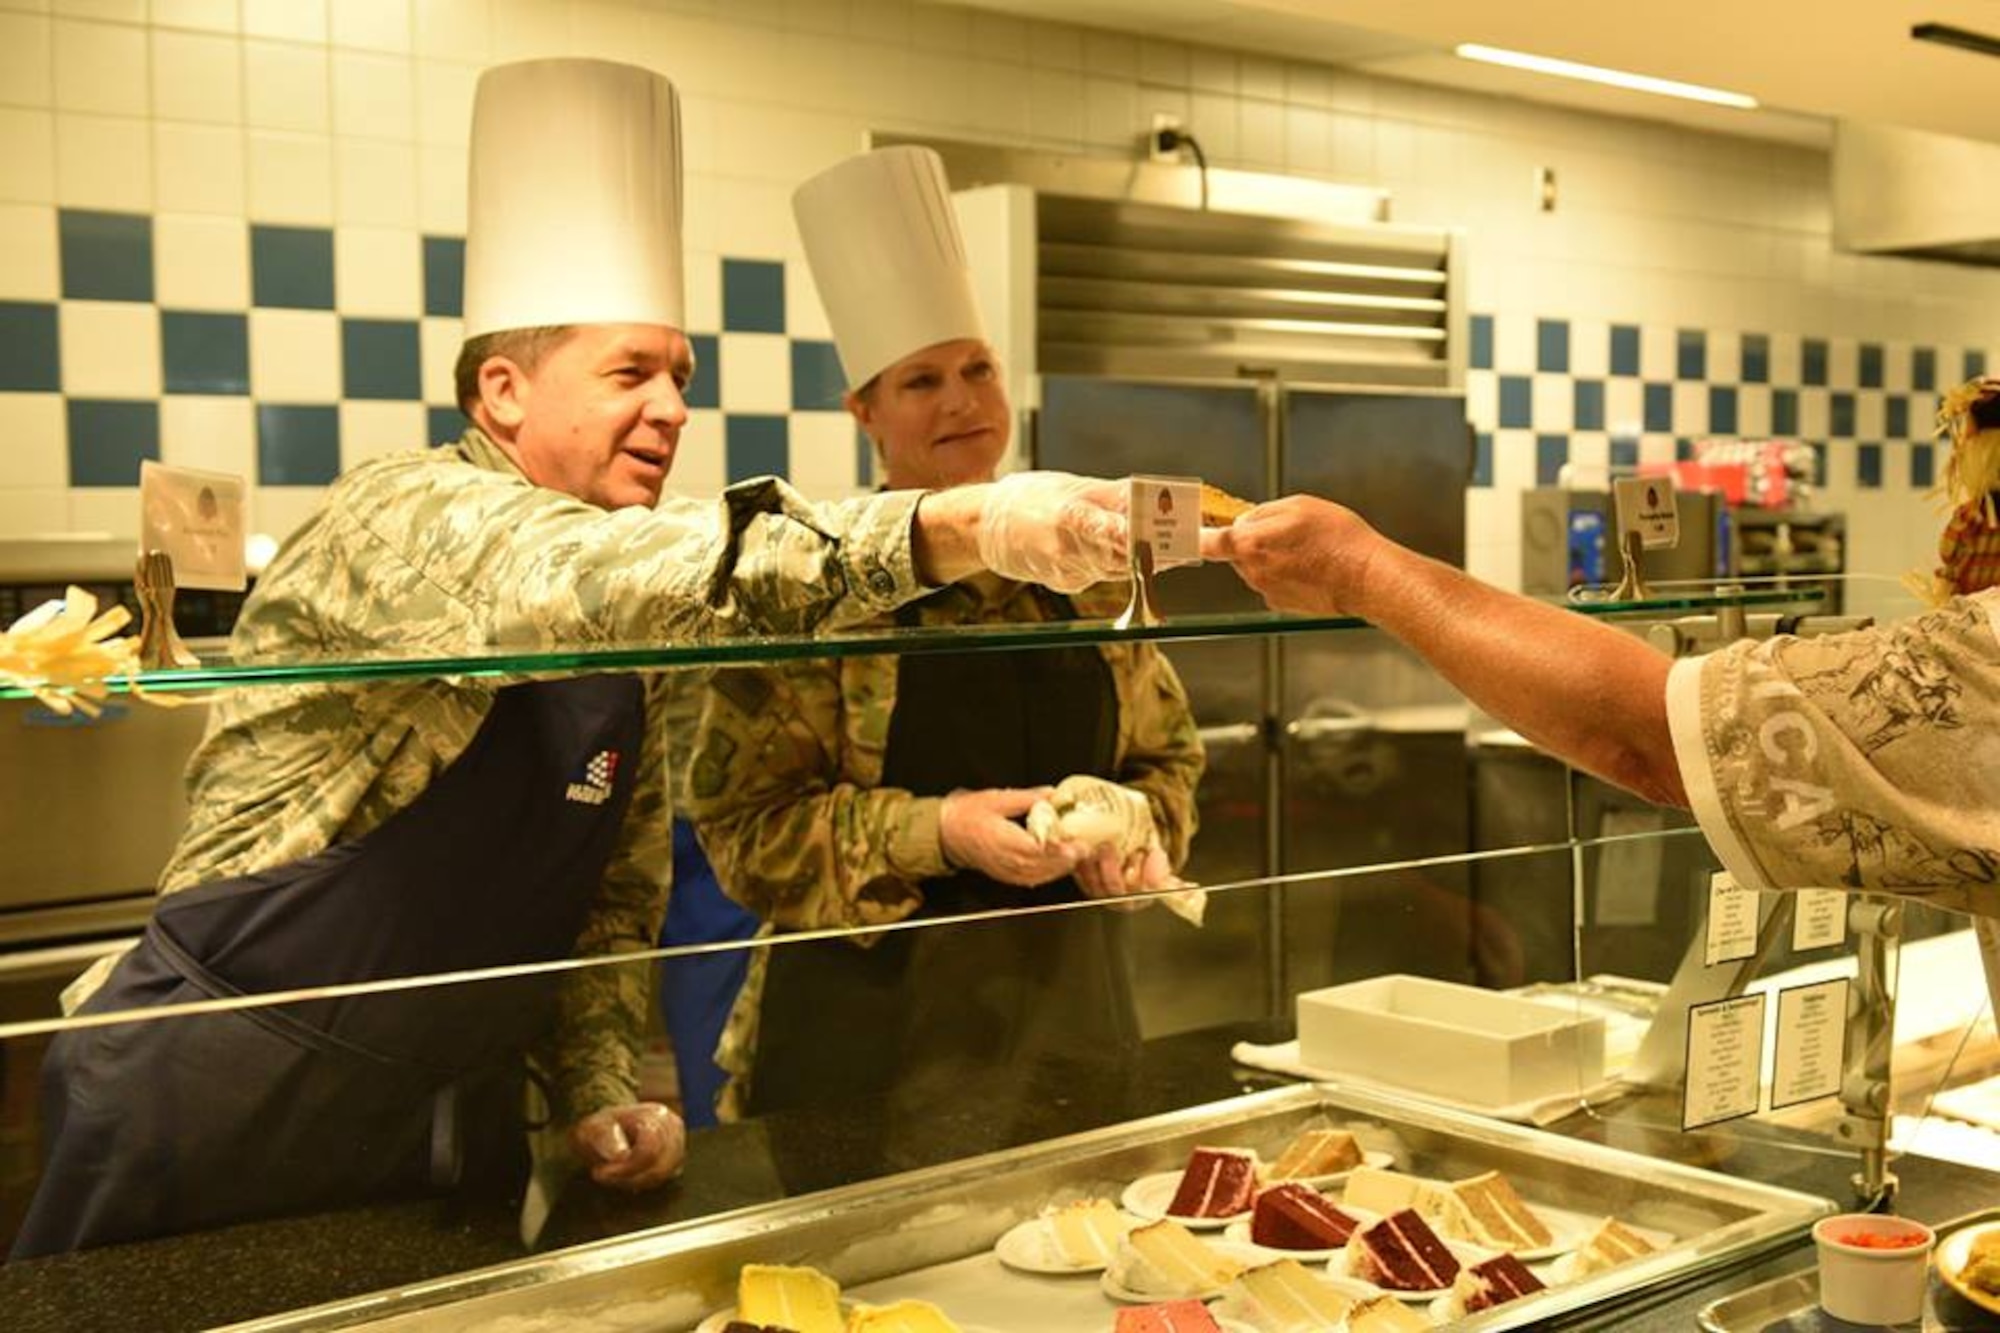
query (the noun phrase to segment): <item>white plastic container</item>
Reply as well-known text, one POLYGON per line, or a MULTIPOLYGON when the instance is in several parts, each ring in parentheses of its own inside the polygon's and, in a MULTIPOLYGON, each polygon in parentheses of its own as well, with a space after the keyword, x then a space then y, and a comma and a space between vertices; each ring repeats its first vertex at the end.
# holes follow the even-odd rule
POLYGON ((1297 1003, 1300 1056, 1304 1065, 1477 1107, 1498 1108, 1574 1093, 1601 1082, 1604 1068, 1604 1024, 1601 1018, 1570 1015, 1557 1008, 1478 988, 1398 973, 1300 994, 1297 1003))
POLYGON ((1904 1218, 1867 1214, 1847 1214, 1821 1219, 1812 1230, 1817 1249, 1821 1307, 1829 1316, 1855 1323, 1875 1325, 1910 1322, 1922 1318, 1930 1258, 1936 1238, 1928 1226, 1904 1218), (1893 1249, 1842 1243, 1839 1237, 1857 1235, 1915 1237, 1918 1242, 1893 1249))

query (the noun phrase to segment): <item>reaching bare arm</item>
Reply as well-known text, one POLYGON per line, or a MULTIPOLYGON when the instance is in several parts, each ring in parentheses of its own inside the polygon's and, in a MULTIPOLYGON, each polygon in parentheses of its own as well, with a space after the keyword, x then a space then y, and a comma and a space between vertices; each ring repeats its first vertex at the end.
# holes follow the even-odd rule
POLYGON ((1618 630, 1570 612, 1507 593, 1385 539, 1351 511, 1326 501, 1294 496, 1257 508, 1230 527, 1205 536, 1205 556, 1232 560, 1247 583, 1280 610, 1359 615, 1414 649, 1470 700, 1542 747, 1577 766, 1661 804, 1687 805, 1669 734, 1665 695, 1670 659, 1618 630))

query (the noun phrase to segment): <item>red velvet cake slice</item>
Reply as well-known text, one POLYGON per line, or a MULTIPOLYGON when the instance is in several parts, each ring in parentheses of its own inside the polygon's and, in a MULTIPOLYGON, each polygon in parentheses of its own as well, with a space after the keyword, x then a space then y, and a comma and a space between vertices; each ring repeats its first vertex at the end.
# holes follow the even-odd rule
POLYGON ((1137 1307, 1130 1306, 1119 1309, 1116 1315, 1114 1333, 1220 1333, 1220 1328, 1207 1307, 1199 1300, 1187 1299, 1137 1307))
POLYGON ((1404 1209, 1354 1234, 1346 1248, 1351 1273, 1386 1289, 1411 1292, 1441 1290, 1452 1286, 1461 1266, 1441 1240, 1414 1210, 1404 1209))
POLYGON ((1199 1218, 1233 1216, 1250 1210, 1256 1187, 1257 1161, 1254 1153, 1243 1149, 1197 1147, 1193 1152, 1172 1200, 1166 1211, 1169 1216, 1199 1218))
POLYGON ((1327 1250, 1342 1247, 1360 1224, 1358 1220, 1343 1213, 1324 1196, 1307 1185, 1292 1183, 1275 1186, 1256 1195, 1251 1225, 1251 1239, 1256 1244, 1283 1250, 1327 1250))
POLYGON ((1460 1272, 1454 1284, 1453 1308, 1463 1314, 1472 1314, 1546 1288, 1545 1284, 1512 1253, 1502 1253, 1495 1257, 1470 1266, 1460 1272))

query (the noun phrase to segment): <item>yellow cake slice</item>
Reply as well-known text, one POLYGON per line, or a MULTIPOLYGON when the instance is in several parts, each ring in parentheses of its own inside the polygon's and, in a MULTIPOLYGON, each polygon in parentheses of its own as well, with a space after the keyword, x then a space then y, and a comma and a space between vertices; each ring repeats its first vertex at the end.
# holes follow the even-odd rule
POLYGON ((1363 1164, 1363 1152, 1352 1133, 1335 1129, 1314 1129, 1302 1132, 1286 1148, 1269 1170, 1268 1179, 1274 1183, 1348 1171, 1363 1164))
POLYGON ((851 1315, 846 1326, 846 1333, 960 1333, 959 1328, 937 1307, 926 1302, 905 1299, 885 1306, 857 1308, 851 1315))
POLYGON ((1230 1285, 1216 1312, 1250 1325, 1264 1333, 1312 1333, 1337 1327, 1352 1304, 1294 1259, 1287 1258, 1242 1272, 1230 1285))
POLYGON ((1091 1199, 1070 1204, 1049 1214, 1049 1222, 1057 1251, 1063 1262, 1075 1266, 1108 1266, 1126 1232, 1125 1221, 1114 1204, 1105 1199, 1091 1199))
POLYGON ((1240 1266, 1222 1257, 1177 1223, 1165 1220, 1132 1230, 1122 1242, 1109 1270, 1112 1280, 1131 1292, 1151 1297, 1205 1296, 1223 1288, 1242 1271, 1240 1266))
POLYGON ((1345 1327, 1348 1333, 1425 1333, 1432 1327, 1429 1319, 1394 1297, 1380 1296, 1356 1305, 1347 1312, 1345 1327))
POLYGON ((1655 1251, 1658 1247, 1614 1218, 1607 1217, 1576 1252, 1571 1262, 1573 1276, 1581 1277, 1603 1271, 1655 1251))
POLYGON ((1452 1204, 1444 1211, 1442 1229, 1446 1235, 1494 1249, 1509 1251, 1531 1251, 1548 1247, 1553 1239, 1550 1228, 1531 1211, 1501 1172, 1493 1171, 1453 1183, 1450 1187, 1452 1204))
POLYGON ((1388 1216, 1404 1209, 1413 1209, 1429 1223, 1436 1224, 1452 1207, 1451 1189, 1445 1182, 1364 1165, 1355 1168, 1347 1177, 1342 1198, 1342 1207, 1358 1208, 1383 1216, 1388 1216))
POLYGON ((738 1274, 738 1318, 751 1324, 779 1326, 800 1333, 843 1333, 846 1326, 839 1308, 839 1286, 829 1277, 812 1268, 748 1264, 738 1274))

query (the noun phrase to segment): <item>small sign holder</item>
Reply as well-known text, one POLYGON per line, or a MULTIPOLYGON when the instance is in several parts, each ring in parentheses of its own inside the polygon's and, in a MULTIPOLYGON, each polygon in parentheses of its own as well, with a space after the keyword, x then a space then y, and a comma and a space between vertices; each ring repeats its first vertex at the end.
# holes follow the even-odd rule
POLYGON ((1672 548, 1678 544, 1678 512, 1673 477, 1665 475, 1618 479, 1613 483, 1623 565, 1622 579, 1612 595, 1612 601, 1640 600, 1652 596, 1643 573, 1643 550, 1672 548))
POLYGON ((200 664, 174 630, 173 608, 177 587, 241 592, 247 585, 245 554, 245 482, 237 475, 165 465, 146 459, 140 469, 141 536, 134 584, 141 610, 140 647, 141 666, 150 669, 200 664))
POLYGON ((1163 569, 1200 563, 1200 481, 1191 478, 1138 475, 1128 479, 1128 561, 1133 589, 1131 602, 1114 623, 1116 630, 1158 626, 1165 623, 1157 608, 1156 574, 1163 569))
POLYGON ((135 587, 141 610, 141 623, 139 653, 141 666, 146 669, 199 666, 199 659, 186 646, 174 626, 173 609, 176 592, 172 559, 166 552, 148 551, 140 557, 135 572, 135 587))

